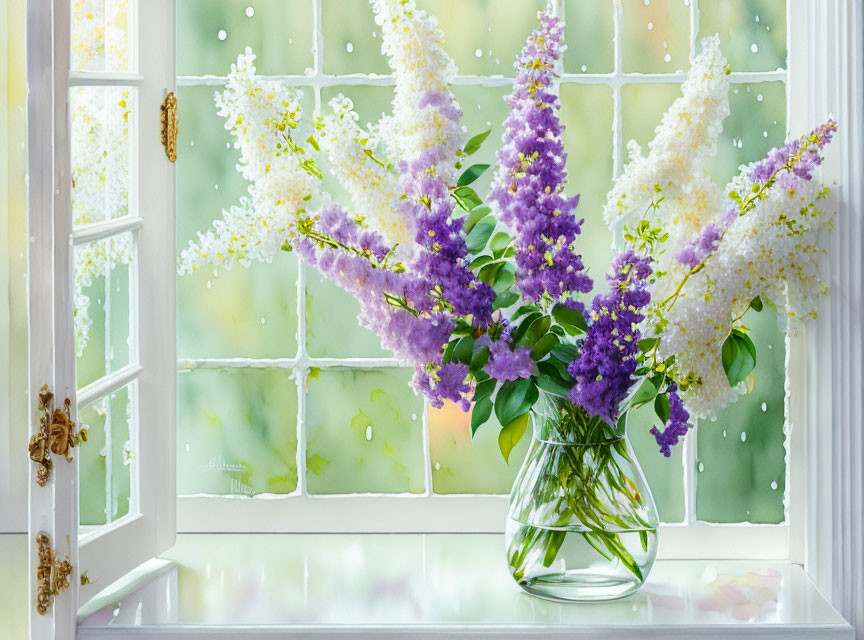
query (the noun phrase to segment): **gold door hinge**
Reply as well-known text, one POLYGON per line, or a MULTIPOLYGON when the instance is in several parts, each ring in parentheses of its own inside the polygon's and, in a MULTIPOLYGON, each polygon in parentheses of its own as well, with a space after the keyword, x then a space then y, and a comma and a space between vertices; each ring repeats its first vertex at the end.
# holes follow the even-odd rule
POLYGON ((52 546, 50 537, 44 532, 39 532, 36 537, 39 563, 37 569, 37 601, 36 605, 37 611, 40 615, 45 615, 52 604, 55 596, 57 596, 70 586, 69 579, 73 571, 68 555, 62 561, 58 559, 57 554, 52 546))
POLYGON ((166 96, 160 108, 161 114, 161 139, 166 155, 171 162, 176 162, 177 156, 178 116, 177 118, 178 102, 173 92, 169 92, 166 96))
POLYGON ((31 437, 29 445, 29 453, 31 460, 41 465, 37 470, 37 484, 44 487, 50 478, 53 465, 51 454, 64 456, 68 462, 72 460, 71 449, 75 447, 81 442, 87 442, 87 429, 81 429, 76 432, 76 424, 71 417, 71 400, 67 397, 64 402, 63 409, 54 407, 54 395, 49 389, 47 385, 43 385, 39 394, 38 409, 41 413, 39 431, 31 437))

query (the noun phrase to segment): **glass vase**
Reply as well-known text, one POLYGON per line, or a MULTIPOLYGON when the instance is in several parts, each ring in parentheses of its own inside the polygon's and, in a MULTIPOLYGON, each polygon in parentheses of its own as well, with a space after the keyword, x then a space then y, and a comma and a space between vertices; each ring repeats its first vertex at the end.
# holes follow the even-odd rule
POLYGON ((644 582, 655 560, 659 519, 654 501, 626 434, 626 428, 614 426, 557 396, 544 393, 532 409, 533 441, 513 486, 505 534, 507 558, 511 574, 521 588, 533 595, 557 601, 594 601, 620 598, 636 591, 644 582))

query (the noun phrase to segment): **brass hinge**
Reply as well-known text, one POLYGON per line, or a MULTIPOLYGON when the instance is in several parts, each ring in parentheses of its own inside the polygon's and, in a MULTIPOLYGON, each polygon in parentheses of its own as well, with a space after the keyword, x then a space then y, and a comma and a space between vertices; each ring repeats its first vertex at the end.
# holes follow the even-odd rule
POLYGON ((166 96, 160 108, 161 114, 161 139, 166 155, 171 162, 176 162, 177 156, 178 116, 177 118, 178 102, 173 92, 169 92, 166 96))
POLYGON ((64 560, 58 560, 57 554, 52 546, 50 537, 44 532, 39 532, 35 538, 38 545, 38 556, 39 562, 37 570, 37 601, 36 605, 37 611, 40 615, 45 615, 52 604, 55 596, 57 596, 70 586, 69 579, 73 571, 68 554, 64 560))
POLYGON ((81 429, 76 432, 76 424, 71 417, 71 401, 67 396, 62 409, 54 407, 54 395, 49 389, 47 385, 43 385, 39 394, 38 409, 41 413, 39 431, 31 437, 29 445, 29 458, 41 466, 37 469, 37 484, 44 487, 50 478, 53 465, 51 453, 64 456, 68 462, 72 460, 71 449, 75 447, 81 442, 87 442, 87 429, 81 429))

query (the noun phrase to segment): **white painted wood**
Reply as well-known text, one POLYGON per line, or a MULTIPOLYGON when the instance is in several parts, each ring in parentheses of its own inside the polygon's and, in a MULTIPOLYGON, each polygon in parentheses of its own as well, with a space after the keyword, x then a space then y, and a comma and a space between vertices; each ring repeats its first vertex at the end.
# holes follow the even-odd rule
POLYGON ((803 106, 794 126, 808 129, 833 114, 840 126, 822 170, 827 184, 836 183, 831 204, 837 209, 836 228, 824 242, 829 254, 822 264, 831 290, 819 307, 820 317, 807 333, 805 416, 807 456, 805 565, 812 578, 862 636, 864 632, 864 441, 861 430, 864 423, 864 376, 862 372, 864 298, 862 292, 862 216, 864 212, 864 188, 861 178, 864 167, 864 77, 864 43, 861 2, 856 0, 827 0, 818 3, 790 0, 790 15, 794 46, 790 46, 790 93, 803 106))
POLYGON ((103 587, 172 545, 175 530, 174 437, 174 382, 176 357, 174 351, 174 171, 161 146, 159 105, 174 83, 174 2, 165 0, 130 3, 134 59, 140 60, 138 74, 69 74, 70 2, 56 0, 52 3, 28 3, 28 169, 30 177, 28 223, 31 240, 29 258, 30 392, 33 409, 31 433, 39 428, 35 399, 42 384, 48 384, 59 397, 70 396, 74 407, 93 402, 127 385, 137 411, 132 421, 134 453, 130 515, 78 538, 77 455, 70 464, 55 455, 51 483, 43 489, 35 485, 35 465, 31 465, 30 500, 30 594, 35 599, 35 533, 47 531, 61 555, 68 551, 74 571, 70 579, 71 587, 57 598, 48 615, 41 617, 31 608, 31 637, 58 640, 74 639, 77 609, 103 587), (137 86, 132 196, 132 216, 72 231, 68 88, 72 86, 137 86), (72 287, 74 246, 131 231, 135 245, 132 267, 132 363, 76 393, 72 287), (79 575, 86 570, 92 583, 82 588, 79 575))

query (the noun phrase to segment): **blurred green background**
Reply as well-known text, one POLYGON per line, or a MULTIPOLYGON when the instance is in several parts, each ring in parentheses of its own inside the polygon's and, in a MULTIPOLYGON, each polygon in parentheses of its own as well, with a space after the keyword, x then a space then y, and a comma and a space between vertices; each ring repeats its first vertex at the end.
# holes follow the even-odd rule
MULTIPOLYGON (((201 370, 179 374, 179 493, 284 493, 296 490, 298 406, 305 406, 307 486, 312 493, 424 492, 423 403, 408 387, 404 369, 354 368, 343 362, 341 368, 316 370, 305 381, 290 379, 290 370, 201 370)), ((232 60, 248 45, 258 54, 261 73, 299 76, 308 110, 341 92, 353 98, 364 123, 389 110, 389 86, 309 86, 316 70, 328 75, 389 73, 367 0, 323 0, 321 22, 316 23, 311 0, 177 0, 178 76, 225 75, 232 60), (320 23, 323 67, 317 70, 312 44, 317 40, 316 25, 320 23)), ((298 336, 305 335, 305 351, 313 358, 387 357, 373 334, 355 325, 357 303, 311 270, 305 273, 305 290, 298 291, 299 264, 286 254, 270 264, 181 278, 178 287, 178 354, 180 358, 291 358, 299 353, 298 336)), ((601 208, 613 178, 616 130, 620 128, 620 141, 649 141, 662 113, 678 95, 677 75, 656 82, 639 75, 627 75, 622 81, 583 75, 616 73, 612 0, 566 0, 565 80, 560 89, 571 192, 582 193, 578 214, 585 218, 582 248, 595 280, 601 280, 611 257, 610 238, 601 219, 601 208), (616 82, 620 84, 620 123, 615 123, 616 82)), ((747 320, 758 336, 759 382, 756 391, 699 428, 694 465, 697 516, 711 522, 781 522, 784 517, 784 341, 771 311, 747 320)), ((786 65, 784 0, 715 0, 700 3, 696 34, 692 34, 689 0, 623 0, 619 71, 628 74, 672 74, 686 70, 693 37, 718 33, 734 71, 771 72, 786 65)), ((188 76, 179 90, 182 122, 178 166, 178 252, 245 192, 246 186, 234 169, 238 157, 212 103, 214 88, 188 76)), ((461 75, 512 75, 512 63, 534 23, 541 0, 417 0, 422 7, 436 13, 461 75)), ((451 406, 428 412, 432 489, 437 493, 507 493, 527 444, 523 441, 506 466, 497 449, 494 425, 486 425, 471 444, 466 414, 451 406)), ((724 183, 741 163, 755 159, 785 138, 785 86, 773 76, 765 81, 734 85, 713 172, 724 183)), ((682 521, 686 512, 682 446, 668 459, 661 457, 648 431, 654 416, 640 412, 631 420, 631 434, 666 522, 682 521)), ((462 105, 469 134, 492 128, 493 132, 478 161, 492 161, 506 110, 502 99, 510 90, 463 83, 453 88, 462 105)))

